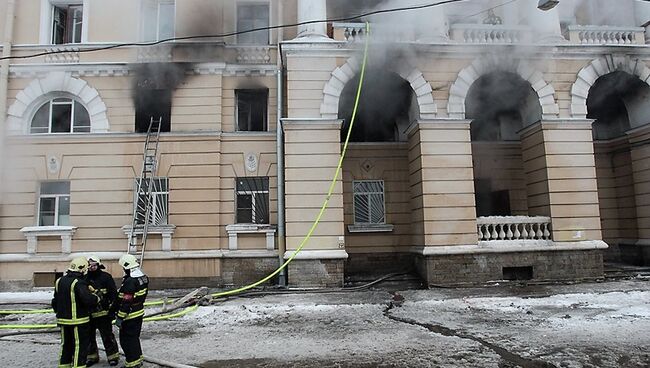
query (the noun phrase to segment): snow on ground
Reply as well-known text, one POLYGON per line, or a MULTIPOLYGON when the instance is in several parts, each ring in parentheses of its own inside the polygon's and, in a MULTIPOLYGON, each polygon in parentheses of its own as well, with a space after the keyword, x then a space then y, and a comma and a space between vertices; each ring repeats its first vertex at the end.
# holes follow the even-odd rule
MULTIPOLYGON (((206 367, 526 367, 650 367, 650 283, 647 278, 591 284, 522 286, 508 285, 487 288, 414 290, 397 291, 379 290, 336 293, 282 294, 224 300, 178 319, 145 324, 142 339, 145 355, 180 363, 206 367)), ((7 366, 53 366, 58 353, 57 336, 52 334, 12 338, 45 341, 45 345, 27 342, 0 341, 0 360, 7 366)), ((38 293, 0 293, 0 300, 38 300, 38 293)), ((20 316, 20 321, 26 323, 48 317, 20 316)), ((0 323, 9 323, 10 316, 0 317, 0 323)))

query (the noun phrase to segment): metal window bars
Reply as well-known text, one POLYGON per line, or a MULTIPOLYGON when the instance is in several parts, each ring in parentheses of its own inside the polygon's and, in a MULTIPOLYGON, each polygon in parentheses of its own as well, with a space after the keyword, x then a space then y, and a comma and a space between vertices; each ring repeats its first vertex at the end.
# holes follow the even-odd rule
MULTIPOLYGON (((141 174, 136 180, 136 189, 134 197, 134 201, 132 223, 128 239, 128 244, 127 253, 136 255, 139 259, 139 262, 142 267, 148 235, 149 226, 153 224, 158 224, 156 216, 161 216, 163 212, 166 219, 166 210, 167 200, 161 201, 156 199, 156 195, 160 192, 162 182, 156 176, 157 166, 157 158, 162 119, 160 116, 156 121, 152 116, 148 128, 144 146, 143 159, 141 174), (165 202, 159 206, 165 206, 164 212, 158 206, 157 202, 165 202)), ((163 183, 167 184, 166 179, 163 183)), ((164 189, 168 190, 165 185, 164 189)))
POLYGON ((241 223, 270 224, 269 209, 269 181, 268 177, 241 177, 236 179, 236 196, 237 200, 236 207, 236 222, 241 223))

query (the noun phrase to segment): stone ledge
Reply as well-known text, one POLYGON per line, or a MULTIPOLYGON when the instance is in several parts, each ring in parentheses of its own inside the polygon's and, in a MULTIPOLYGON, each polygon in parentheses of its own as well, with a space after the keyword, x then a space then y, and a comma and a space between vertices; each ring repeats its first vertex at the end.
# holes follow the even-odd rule
POLYGON ((598 249, 607 249, 608 245, 604 242, 599 240, 575 242, 555 242, 531 240, 524 240, 520 241, 497 241, 481 242, 481 244, 473 245, 439 246, 429 246, 411 247, 410 252, 425 256, 438 255, 471 254, 494 253, 528 252, 551 251, 593 250, 598 249))

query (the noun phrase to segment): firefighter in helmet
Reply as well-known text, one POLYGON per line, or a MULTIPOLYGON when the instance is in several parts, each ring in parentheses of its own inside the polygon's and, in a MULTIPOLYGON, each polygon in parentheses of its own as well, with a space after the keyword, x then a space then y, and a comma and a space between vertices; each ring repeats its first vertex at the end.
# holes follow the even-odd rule
POLYGON ((90 339, 86 366, 89 367, 100 361, 96 338, 96 332, 98 329, 104 345, 106 356, 110 366, 114 366, 118 364, 119 358, 119 350, 116 339, 112 330, 112 322, 114 315, 109 312, 111 304, 117 299, 117 291, 115 283, 111 275, 107 272, 103 271, 105 267, 98 256, 92 255, 88 257, 88 271, 86 279, 90 286, 95 289, 98 294, 102 295, 102 302, 95 311, 91 313, 90 324, 90 339))
POLYGON ((124 367, 141 367, 144 359, 141 348, 140 341, 140 335, 142 327, 144 312, 144 304, 148 291, 148 277, 141 271, 136 257, 130 254, 124 254, 118 261, 124 272, 122 283, 118 291, 118 298, 112 309, 117 311, 117 317, 114 324, 120 329, 119 334, 120 345, 124 351, 126 363, 124 367))
POLYGON ((85 367, 90 336, 89 329, 90 313, 101 301, 99 296, 93 293, 84 278, 88 268, 88 260, 84 257, 77 257, 72 260, 65 275, 56 280, 52 307, 56 314, 57 323, 60 327, 61 339, 61 351, 59 361, 59 367, 85 367))

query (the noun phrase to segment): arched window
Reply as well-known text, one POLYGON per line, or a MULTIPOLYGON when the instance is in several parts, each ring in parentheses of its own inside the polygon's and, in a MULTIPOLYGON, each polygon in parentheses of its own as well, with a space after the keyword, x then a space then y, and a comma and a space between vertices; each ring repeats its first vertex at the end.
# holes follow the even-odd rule
POLYGON ((55 133, 87 133, 91 131, 90 118, 88 112, 84 106, 76 100, 69 98, 53 98, 42 105, 38 108, 31 122, 30 134, 55 133))

